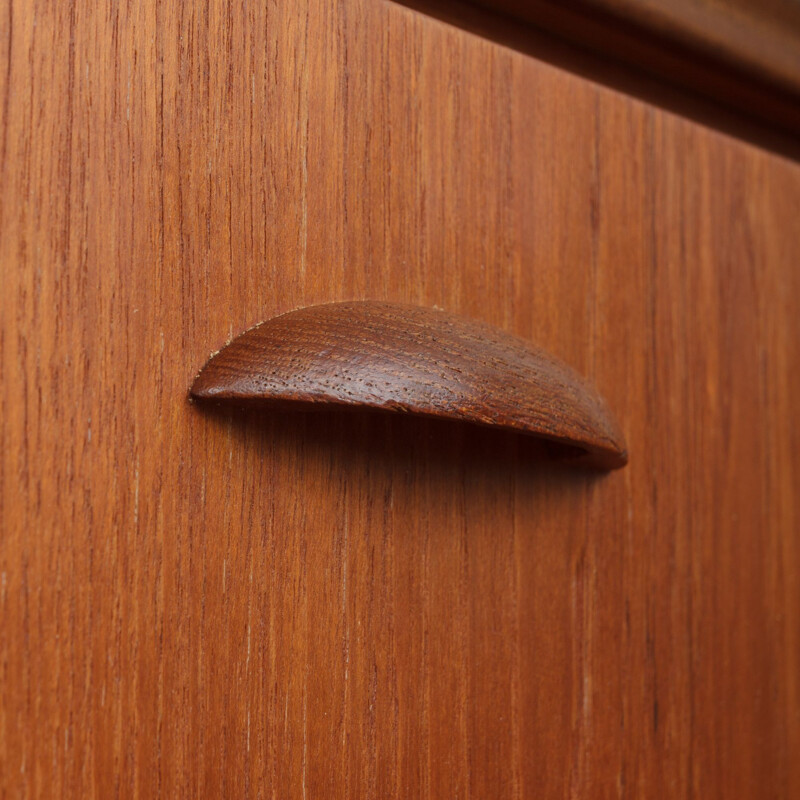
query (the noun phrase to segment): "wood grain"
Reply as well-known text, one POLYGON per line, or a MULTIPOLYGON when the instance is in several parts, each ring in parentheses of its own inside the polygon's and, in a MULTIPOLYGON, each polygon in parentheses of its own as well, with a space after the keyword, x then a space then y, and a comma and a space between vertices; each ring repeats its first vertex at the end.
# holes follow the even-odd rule
POLYGON ((0 14, 0 320, 0 795, 36 797, 800 797, 800 433, 794 419, 800 388, 800 170, 796 164, 393 4, 339 0, 280 3, 5 3, 0 14), (446 308, 533 340, 589 378, 617 414, 634 457, 626 469, 600 476, 553 469, 529 457, 520 437, 391 416, 281 415, 260 421, 199 413, 185 398, 198 366, 237 332, 300 305, 367 298, 446 308))
POLYGON ((598 394, 564 363, 522 340, 496 328, 438 310, 396 303, 362 301, 322 304, 290 312, 251 328, 210 358, 193 383, 190 396, 196 400, 266 409, 295 405, 392 411, 479 424, 538 436, 561 445, 552 455, 602 470, 625 466, 627 454, 621 431, 598 394))
MULTIPOLYGON (((740 75, 761 80, 766 86, 800 96, 800 7, 792 0, 638 0, 581 0, 572 5, 570 16, 561 4, 565 20, 581 14, 594 19, 586 23, 626 26, 656 41, 723 70, 733 70, 740 75)), ((534 23, 541 15, 547 21, 557 12, 559 4, 545 0, 476 0, 481 4, 534 23)), ((604 47, 602 40, 598 40, 595 46, 604 47)))
POLYGON ((791 137, 788 142, 767 138, 797 159, 796 137, 800 132, 800 5, 794 0, 587 0, 564 3, 556 0, 398 0, 404 4, 522 49, 546 54, 550 39, 597 56, 603 63, 593 69, 614 85, 638 89, 726 128, 732 124, 725 111, 740 116, 746 126, 733 125, 746 134, 764 140, 760 125, 791 137), (688 96, 689 103, 648 85, 640 79, 645 75, 688 96), (747 130, 752 121, 758 127, 747 130), (700 108, 691 98, 701 100, 700 108))

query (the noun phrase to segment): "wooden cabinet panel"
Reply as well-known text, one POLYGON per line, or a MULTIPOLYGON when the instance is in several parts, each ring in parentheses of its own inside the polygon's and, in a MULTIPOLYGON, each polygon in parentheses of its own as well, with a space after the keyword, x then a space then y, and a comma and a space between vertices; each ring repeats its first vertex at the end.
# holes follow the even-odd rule
POLYGON ((628 92, 644 90, 664 102, 678 102, 684 111, 711 115, 717 125, 734 123, 739 135, 756 135, 761 142, 769 131, 770 147, 787 147, 797 156, 797 137, 800 132, 800 7, 795 0, 594 0, 572 0, 569 4, 555 0, 398 0, 409 6, 532 52, 541 59, 571 50, 570 65, 579 69, 589 52, 595 54, 590 71, 592 80, 613 75, 615 84, 622 79, 628 92), (781 128, 787 136, 781 145, 775 135, 781 128), (756 125, 741 125, 745 118, 756 125), (670 93, 669 86, 683 90, 670 93), (656 81, 642 80, 647 74, 656 81), (704 100, 698 105, 691 97, 704 100))
POLYGON ((798 164, 393 4, 364 0, 253 4, 43 4, 5 0, 0 48, 0 267, 2 271, 0 625, 0 793, 10 796, 532 797, 549 796, 792 797, 800 795, 799 434, 793 418, 800 392, 800 171, 798 164), (593 380, 623 425, 631 460, 623 470, 599 476, 556 468, 526 439, 479 429, 391 417, 279 414, 257 418, 203 413, 186 400, 192 379, 211 351, 261 319, 304 305, 356 298, 434 305, 496 325, 541 345, 593 380))

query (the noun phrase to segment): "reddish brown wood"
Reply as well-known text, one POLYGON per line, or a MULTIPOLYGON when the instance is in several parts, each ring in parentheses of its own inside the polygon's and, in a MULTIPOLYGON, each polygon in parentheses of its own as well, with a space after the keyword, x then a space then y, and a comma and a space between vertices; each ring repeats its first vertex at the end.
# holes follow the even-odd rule
MULTIPOLYGON (((654 89, 640 85, 640 76, 648 75, 691 96, 698 96, 713 108, 727 109, 751 121, 795 137, 800 133, 800 4, 791 0, 579 0, 564 3, 557 0, 399 0, 407 5, 524 49, 547 54, 547 38, 561 41, 623 68, 632 80, 622 80, 627 87, 636 86, 650 96, 654 89)), ((699 116, 728 128, 731 121, 698 108, 699 116)), ((600 66, 604 79, 619 83, 622 76, 600 66)), ((654 93, 674 106, 676 98, 654 93)), ((797 148, 786 142, 791 151, 796 158, 797 148)), ((763 139, 763 134, 753 131, 748 134, 763 139)))
MULTIPOLYGON (((568 5, 551 0, 476 0, 477 4, 486 6, 534 23, 541 19, 552 25, 558 14, 569 29, 581 28, 588 34, 594 25, 622 26, 651 40, 645 46, 654 47, 657 41, 665 48, 672 48, 695 61, 701 61, 706 69, 712 67, 761 81, 765 86, 800 96, 800 9, 794 0, 643 0, 579 0, 568 5)), ((599 36, 594 46, 603 50, 609 45, 599 36)), ((627 58, 633 54, 615 54, 627 58)))
POLYGON ((623 436, 599 395, 563 362, 532 346, 489 325, 436 310, 394 303, 364 301, 319 305, 287 313, 248 330, 212 357, 193 383, 191 394, 194 399, 248 404, 293 403, 371 408, 476 423, 535 435, 570 446, 557 452, 563 457, 601 468, 618 468, 628 462, 623 436))
POLYGON ((41 798, 576 798, 800 798, 800 331, 800 170, 798 164, 391 3, 355 0, 127 2, 2 0, 0 32, 0 796, 41 798), (633 457, 625 469, 604 474, 552 469, 528 457, 535 438, 393 414, 277 414, 243 423, 236 415, 200 413, 185 397, 199 364, 241 330, 296 307, 366 298, 448 309, 535 342, 585 375, 616 413, 633 457))

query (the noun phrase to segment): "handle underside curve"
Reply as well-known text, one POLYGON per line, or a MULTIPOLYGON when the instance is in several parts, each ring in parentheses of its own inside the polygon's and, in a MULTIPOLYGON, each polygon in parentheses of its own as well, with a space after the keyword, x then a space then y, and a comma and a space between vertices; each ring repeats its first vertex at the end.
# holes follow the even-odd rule
POLYGON ((245 332, 212 357, 197 376, 190 392, 195 400, 246 405, 279 403, 322 404, 396 411, 487 425, 537 436, 569 446, 562 451, 590 466, 613 470, 628 462, 623 436, 598 393, 572 369, 549 354, 494 327, 434 309, 375 301, 359 301, 310 306, 275 317, 245 332))

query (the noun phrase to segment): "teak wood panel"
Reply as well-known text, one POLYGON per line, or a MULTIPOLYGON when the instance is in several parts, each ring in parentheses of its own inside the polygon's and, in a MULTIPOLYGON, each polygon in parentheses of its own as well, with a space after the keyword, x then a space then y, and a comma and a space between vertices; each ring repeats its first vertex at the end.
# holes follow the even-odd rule
POLYGON ((800 5, 794 0, 574 0, 566 3, 554 0, 402 0, 423 8, 430 6, 436 13, 452 11, 453 16, 469 16, 471 6, 480 5, 493 15, 505 16, 516 25, 527 24, 625 65, 634 72, 650 72, 662 81, 705 96, 706 101, 727 106, 742 115, 782 129, 795 138, 800 132, 800 5))
POLYGON ((93 797, 538 797, 595 796, 794 797, 800 795, 800 543, 800 435, 794 420, 800 388, 800 170, 796 164, 387 2, 348 0, 278 3, 47 3, 4 0, 0 46, 0 192, 2 495, 0 550, 0 795, 93 797), (211 351, 260 320, 302 305, 353 298, 383 299, 440 307, 505 328, 542 346, 590 378, 621 421, 631 456, 627 468, 601 477, 555 469, 514 436, 425 421, 372 417, 274 415, 256 419, 206 414, 186 401, 192 379, 211 351))

